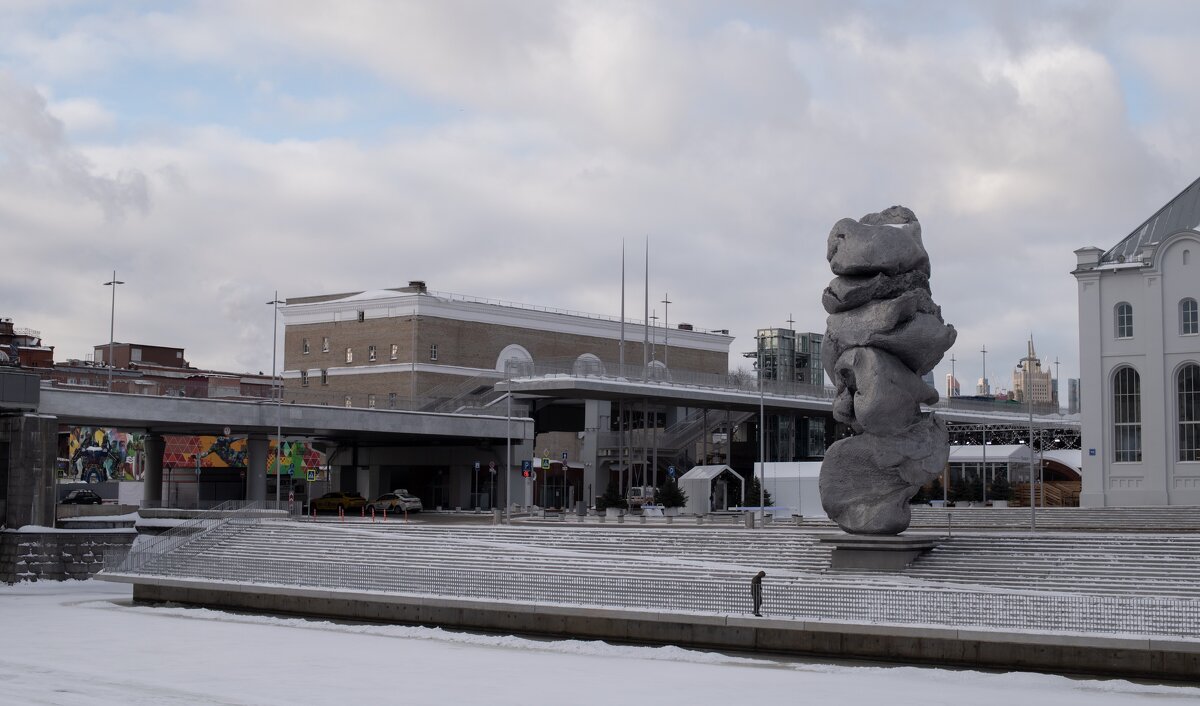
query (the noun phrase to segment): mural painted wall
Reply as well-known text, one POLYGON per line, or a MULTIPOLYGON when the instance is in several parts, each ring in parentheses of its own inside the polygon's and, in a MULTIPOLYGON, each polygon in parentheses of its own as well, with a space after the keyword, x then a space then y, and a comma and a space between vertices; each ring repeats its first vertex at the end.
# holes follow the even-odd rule
MULTIPOLYGON (((144 434, 133 434, 100 427, 71 427, 66 434, 65 456, 60 453, 59 473, 61 479, 94 482, 110 480, 141 480, 143 470, 144 434)), ((207 468, 246 468, 248 455, 246 438, 230 436, 164 436, 163 468, 195 468, 198 460, 201 471, 207 468)), ((320 467, 324 462, 323 454, 315 450, 306 442, 290 442, 285 439, 279 465, 281 474, 312 480, 321 476, 320 467)), ((275 475, 276 440, 270 439, 266 464, 268 476, 275 475)))

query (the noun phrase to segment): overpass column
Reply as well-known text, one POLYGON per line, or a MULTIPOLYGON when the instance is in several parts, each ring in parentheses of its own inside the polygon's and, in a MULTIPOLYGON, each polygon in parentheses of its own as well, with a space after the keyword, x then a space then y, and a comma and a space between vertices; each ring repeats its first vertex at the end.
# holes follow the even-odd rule
POLYGON ((247 439, 246 500, 252 501, 266 502, 266 468, 269 445, 268 437, 264 434, 250 434, 247 439))
POLYGON ((144 447, 145 459, 143 479, 143 499, 142 506, 147 507, 158 507, 162 505, 163 494, 162 490, 163 482, 163 457, 165 449, 165 438, 159 434, 149 433, 144 438, 144 447))

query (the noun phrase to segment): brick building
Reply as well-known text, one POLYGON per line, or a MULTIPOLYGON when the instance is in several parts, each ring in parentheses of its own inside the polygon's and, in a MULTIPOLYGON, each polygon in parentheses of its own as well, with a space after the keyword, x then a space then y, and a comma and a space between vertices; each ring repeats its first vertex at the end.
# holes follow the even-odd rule
MULTIPOLYGON (((424 407, 469 392, 472 381, 483 387, 503 377, 506 364, 536 368, 539 364, 612 366, 620 360, 621 321, 614 318, 431 292, 420 282, 412 282, 408 287, 352 293, 289 298, 280 311, 285 324, 283 357, 286 398, 290 400, 351 406, 408 409, 424 407)), ((725 332, 695 331, 686 323, 676 329, 652 328, 654 356, 668 359, 673 369, 715 374, 726 374, 731 337, 725 332)), ((642 365, 645 334, 643 325, 625 324, 625 362, 642 365)), ((665 370, 660 362, 651 364, 665 370)))
MULTIPOLYGON (((473 409, 504 415, 504 392, 495 388, 507 372, 519 376, 561 373, 616 372, 622 357, 628 367, 619 375, 634 378, 680 375, 727 376, 732 338, 727 331, 699 331, 685 322, 672 329, 609 317, 433 292, 420 281, 403 288, 290 298, 280 310, 285 325, 283 363, 285 401, 389 409, 453 412, 473 409)), ((611 440, 621 420, 644 439, 661 433, 688 413, 682 408, 624 405, 601 399, 516 400, 513 414, 533 417, 537 436, 533 446, 514 449, 514 460, 537 454, 554 458, 553 469, 536 484, 514 492, 515 503, 562 507, 578 500, 591 502, 614 476, 631 480, 631 465, 643 479, 662 472, 664 462, 644 457, 621 466, 611 440)), ((453 487, 472 488, 464 505, 488 506, 494 495, 473 476, 469 457, 394 454, 378 460, 372 454, 367 464, 417 492, 429 506, 464 502, 453 487)), ((490 457, 481 449, 473 459, 486 470, 492 460, 502 466, 503 456, 490 457)), ((352 482, 344 477, 338 480, 349 490, 352 482)))

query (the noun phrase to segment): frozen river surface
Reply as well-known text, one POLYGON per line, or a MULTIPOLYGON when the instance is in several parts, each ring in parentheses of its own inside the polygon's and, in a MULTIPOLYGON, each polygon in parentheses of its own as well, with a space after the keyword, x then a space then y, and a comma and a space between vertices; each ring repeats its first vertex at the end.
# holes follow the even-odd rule
POLYGON ((458 706, 524 704, 669 704, 738 706, 751 703, 892 706, 899 704, 978 706, 1200 704, 1200 688, 1135 684, 1120 680, 1070 679, 1051 675, 816 663, 741 657, 677 648, 633 647, 583 641, 548 641, 457 633, 429 628, 352 624, 235 614, 204 609, 132 606, 130 586, 88 581, 0 586, 0 704, 167 704, 450 704, 458 706))

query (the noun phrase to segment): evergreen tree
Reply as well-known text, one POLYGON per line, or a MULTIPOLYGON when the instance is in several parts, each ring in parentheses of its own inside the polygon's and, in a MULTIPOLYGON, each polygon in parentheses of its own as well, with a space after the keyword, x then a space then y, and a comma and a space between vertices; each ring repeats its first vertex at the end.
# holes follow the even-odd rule
POLYGON ((994 475, 989 487, 988 493, 990 498, 994 500, 1013 501, 1014 491, 1010 484, 1006 473, 994 475))
POLYGON ((931 500, 935 500, 939 501, 945 499, 945 494, 940 477, 935 477, 931 483, 928 493, 928 498, 931 500))
POLYGON ((962 500, 974 502, 982 501, 983 497, 983 484, 979 476, 973 474, 964 484, 962 495, 962 500))
POLYGON ((661 505, 665 508, 682 507, 687 503, 687 495, 679 489, 676 479, 670 478, 663 485, 655 490, 655 503, 661 505))
POLYGON ((604 494, 596 500, 596 506, 597 510, 604 510, 608 508, 613 508, 628 509, 627 499, 622 496, 615 480, 610 480, 604 494))
MULTIPOLYGON (((740 490, 740 485, 730 484, 731 491, 730 496, 731 505, 758 507, 760 502, 760 486, 758 476, 752 476, 747 478, 745 484, 747 497, 744 499, 737 497, 740 490)), ((769 491, 765 492, 765 504, 768 508, 773 505, 773 500, 769 491)))

